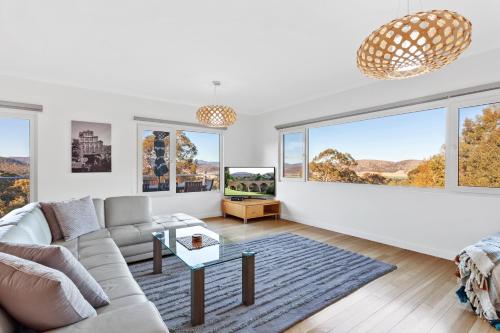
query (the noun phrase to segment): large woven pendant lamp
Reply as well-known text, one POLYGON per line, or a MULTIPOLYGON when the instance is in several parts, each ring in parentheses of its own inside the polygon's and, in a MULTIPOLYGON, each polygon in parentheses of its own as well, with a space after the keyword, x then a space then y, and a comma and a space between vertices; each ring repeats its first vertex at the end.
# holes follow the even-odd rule
POLYGON ((364 75, 378 79, 402 79, 417 76, 440 68, 454 61, 470 45, 472 27, 471 22, 461 15, 455 12, 447 10, 432 10, 410 14, 392 21, 382 26, 370 34, 363 42, 357 52, 357 66, 364 75))
MULTIPOLYGON (((207 105, 201 106, 198 110, 196 115, 199 122, 200 123, 206 126, 220 128, 227 127, 233 124, 236 120, 236 113, 231 107, 214 103, 213 105, 207 105)), ((216 92, 217 88, 221 85, 220 81, 212 81, 214 88, 214 100, 216 103, 216 92)))

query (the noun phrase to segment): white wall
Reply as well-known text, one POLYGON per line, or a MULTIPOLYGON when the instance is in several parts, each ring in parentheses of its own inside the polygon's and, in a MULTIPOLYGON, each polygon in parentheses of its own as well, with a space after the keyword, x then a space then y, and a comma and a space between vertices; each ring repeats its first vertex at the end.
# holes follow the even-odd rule
MULTIPOLYGON (((38 115, 38 134, 37 138, 38 158, 38 200, 43 201, 64 199, 89 195, 103 198, 108 196, 137 194, 137 123, 131 119, 136 115, 171 120, 194 122, 196 107, 143 99, 76 88, 0 76, 0 99, 4 100, 40 104, 44 106, 44 111, 38 115), (87 174, 71 173, 71 120, 112 123, 112 172, 87 174)), ((157 197, 153 197, 153 209, 156 214, 164 213, 183 212, 199 217, 220 216, 220 191, 210 193, 190 193, 157 197)), ((224 137, 226 165, 249 165, 254 159, 252 142, 244 140, 251 129, 252 120, 240 114, 237 124, 225 132, 224 137)))
MULTIPOLYGON (((500 196, 454 193, 432 190, 410 189, 371 185, 300 182, 281 182, 277 184, 277 197, 283 201, 283 217, 295 221, 447 258, 452 258, 460 249, 486 235, 500 231, 500 196)), ((278 132, 274 129, 275 125, 359 109, 476 85, 500 81, 500 59, 497 51, 460 60, 440 71, 412 79, 400 81, 385 81, 276 111, 259 116, 257 122, 262 129, 258 137, 260 142, 256 143, 261 157, 258 164, 278 166, 278 132)))
MULTIPOLYGON (((195 107, 99 92, 89 90, 11 78, 0 76, 0 99, 14 101, 42 104, 45 111, 38 116, 39 133, 38 138, 38 200, 55 200, 91 194, 96 197, 136 194, 136 123, 131 119, 135 115, 194 122, 195 107), (70 120, 80 120, 112 123, 113 172, 96 174, 70 174, 70 120)), ((303 223, 325 228, 439 256, 450 258, 461 248, 488 234, 500 231, 500 218, 498 212, 500 201, 498 196, 468 194, 366 185, 319 183, 282 182, 277 185, 278 198, 283 201, 283 217, 303 223)), ((484 55, 462 59, 440 71, 409 80, 381 82, 255 117, 240 115, 237 123, 225 133, 225 165, 236 166, 278 165, 278 133, 273 127, 278 124, 338 113, 485 83, 500 81, 500 61, 497 52, 493 51, 484 55)), ((168 213, 182 211, 200 217, 220 215, 220 193, 189 193, 175 196, 155 197, 153 203, 155 213, 168 213)))

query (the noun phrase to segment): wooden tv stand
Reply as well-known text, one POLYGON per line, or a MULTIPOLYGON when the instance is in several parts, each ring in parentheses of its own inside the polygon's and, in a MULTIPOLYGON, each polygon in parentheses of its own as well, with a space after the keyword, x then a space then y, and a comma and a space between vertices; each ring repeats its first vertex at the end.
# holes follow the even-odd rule
POLYGON ((222 199, 222 210, 224 218, 228 215, 236 216, 243 219, 246 224, 248 219, 263 217, 268 216, 274 216, 276 221, 280 215, 280 201, 276 200, 247 199, 243 201, 232 201, 229 199, 222 199))

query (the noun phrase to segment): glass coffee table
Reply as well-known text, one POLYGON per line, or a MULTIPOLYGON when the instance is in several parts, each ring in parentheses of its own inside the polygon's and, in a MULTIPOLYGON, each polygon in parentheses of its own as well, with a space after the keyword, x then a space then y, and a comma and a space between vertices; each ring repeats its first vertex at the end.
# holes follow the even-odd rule
POLYGON ((205 290, 205 267, 213 266, 230 261, 242 259, 242 303, 247 306, 254 304, 255 294, 255 256, 256 252, 243 245, 229 242, 220 235, 204 227, 196 226, 153 233, 153 273, 158 274, 162 273, 162 250, 167 249, 182 261, 191 271, 191 324, 194 326, 199 325, 204 323, 205 290), (197 249, 189 249, 178 240, 185 237, 190 237, 194 234, 203 234, 217 241, 219 243, 212 245, 197 249))

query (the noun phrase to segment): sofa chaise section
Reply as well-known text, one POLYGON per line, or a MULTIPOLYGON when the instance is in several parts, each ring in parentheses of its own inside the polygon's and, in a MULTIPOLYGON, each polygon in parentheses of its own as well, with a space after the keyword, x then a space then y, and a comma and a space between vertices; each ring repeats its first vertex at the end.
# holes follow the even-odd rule
POLYGON ((174 229, 200 225, 201 226, 206 226, 205 222, 185 214, 178 214, 158 216, 152 216, 151 199, 146 196, 120 196, 107 198, 104 203, 105 211, 105 225, 111 236, 119 248, 126 261, 131 262, 153 258, 152 233, 169 229, 174 229))
MULTIPOLYGON (((125 260, 109 231, 104 228, 66 242, 61 240, 53 243, 69 249, 101 286, 111 300, 110 304, 96 309, 97 316, 85 319, 77 323, 50 331, 59 333, 82 332, 136 332, 159 333, 168 331, 155 306, 149 302, 139 286, 132 276, 125 260)), ((20 212, 13 218, 3 219, 0 228, 0 241, 18 243, 51 245, 51 233, 44 215, 38 207, 34 206, 31 210, 20 212)), ((4 311, 0 309, 0 327, 3 332, 9 333, 14 332, 17 325, 4 311)), ((104 217, 102 201, 94 200, 95 205, 98 216, 104 217)))

